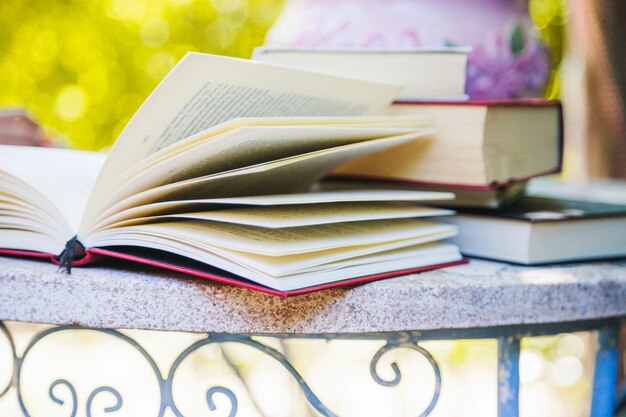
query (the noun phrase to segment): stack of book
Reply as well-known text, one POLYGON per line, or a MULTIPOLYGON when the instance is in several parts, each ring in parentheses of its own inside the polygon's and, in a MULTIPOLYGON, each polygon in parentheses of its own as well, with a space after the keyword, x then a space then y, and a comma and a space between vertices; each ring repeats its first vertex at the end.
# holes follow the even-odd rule
POLYGON ((131 119, 107 155, 74 150, 0 146, 0 253, 50 259, 67 270, 108 257, 148 264, 283 296, 465 263, 457 244, 465 254, 524 263, 626 255, 626 209, 605 207, 600 210, 569 204, 555 206, 554 201, 520 199, 525 180, 560 170, 562 155, 561 106, 556 102, 538 100, 474 102, 464 96, 466 49, 387 51, 327 51, 259 50, 255 57, 263 62, 190 53, 169 73, 131 119))
POLYGON ((527 181, 533 178, 560 172, 563 152, 563 129, 561 104, 557 101, 537 99, 473 101, 464 96, 467 50, 460 48, 437 49, 369 50, 337 50, 264 48, 256 49, 254 56, 258 60, 376 81, 396 82, 405 86, 392 105, 385 110, 386 115, 420 117, 435 128, 434 132, 421 140, 408 143, 353 160, 335 170, 323 185, 326 189, 339 190, 379 188, 394 190, 448 191, 457 195, 454 200, 430 202, 438 206, 454 208, 459 214, 441 220, 459 227, 460 233, 449 240, 459 245, 463 254, 526 264, 533 264, 573 260, 626 256, 626 207, 551 198, 535 198, 524 195, 527 181))

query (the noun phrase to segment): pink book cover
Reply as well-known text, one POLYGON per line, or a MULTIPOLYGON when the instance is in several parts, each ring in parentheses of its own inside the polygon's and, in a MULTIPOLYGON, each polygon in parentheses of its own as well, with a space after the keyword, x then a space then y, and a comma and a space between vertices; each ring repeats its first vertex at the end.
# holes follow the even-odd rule
MULTIPOLYGON (((432 265, 365 276, 287 291, 281 291, 264 286, 230 273, 212 268, 208 265, 180 257, 176 257, 179 261, 164 260, 162 256, 154 256, 126 253, 110 249, 100 248, 88 248, 84 257, 74 261, 72 266, 77 267, 94 264, 107 258, 113 258, 153 266, 219 282, 253 290, 281 297, 286 297, 300 295, 331 288, 350 286, 378 280, 421 272, 468 263, 467 259, 441 264, 432 265), (186 259, 182 263, 180 259, 186 259)), ((0 249, 1 255, 46 259, 58 265, 59 261, 58 256, 52 254, 22 250, 0 249)))
POLYGON ((486 100, 446 101, 430 100, 426 101, 414 100, 405 100, 393 102, 396 105, 420 105, 479 106, 494 107, 498 106, 523 107, 551 107, 555 106, 559 109, 558 124, 558 145, 559 155, 557 165, 552 169, 543 172, 539 172, 527 177, 513 178, 503 182, 495 182, 488 184, 481 185, 454 183, 423 182, 408 180, 395 180, 373 176, 353 175, 345 174, 328 176, 325 180, 362 180, 379 182, 382 184, 397 184, 411 186, 430 186, 454 189, 485 190, 485 191, 508 186, 515 183, 526 182, 533 178, 552 174, 560 172, 562 168, 564 136, 562 103, 557 100, 538 99, 508 99, 486 100))

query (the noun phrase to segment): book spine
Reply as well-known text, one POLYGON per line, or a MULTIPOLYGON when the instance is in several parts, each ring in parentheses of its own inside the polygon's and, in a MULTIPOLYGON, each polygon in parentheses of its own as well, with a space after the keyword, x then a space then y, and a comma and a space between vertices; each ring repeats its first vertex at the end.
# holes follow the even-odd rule
POLYGON ((554 173, 558 173, 562 171, 563 164, 564 150, 564 138, 565 134, 564 129, 564 122, 562 102, 558 101, 553 102, 558 108, 558 125, 559 137, 558 141, 559 151, 559 155, 558 166, 554 173))

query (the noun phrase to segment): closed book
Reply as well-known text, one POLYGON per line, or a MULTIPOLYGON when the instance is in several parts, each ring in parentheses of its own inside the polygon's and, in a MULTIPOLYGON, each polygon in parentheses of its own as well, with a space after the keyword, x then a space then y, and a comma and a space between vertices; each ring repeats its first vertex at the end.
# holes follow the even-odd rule
POLYGON ((392 181, 452 188, 480 189, 485 190, 525 181, 534 177, 557 172, 561 170, 563 138, 561 105, 559 101, 539 100, 507 100, 452 102, 397 102, 388 108, 386 114, 421 117, 436 129, 428 138, 354 160, 334 171, 333 176, 343 178, 392 181))
POLYGON ((459 227, 459 235, 451 238, 450 242, 457 244, 465 255, 529 265, 571 261, 622 257, 626 256, 626 206, 622 205, 541 197, 525 196, 506 210, 458 210, 458 214, 442 220, 448 223, 459 227))
POLYGON ((466 70, 469 47, 384 49, 364 48, 290 48, 265 46, 256 48, 253 55, 255 60, 356 78, 401 85, 403 88, 396 98, 406 100, 427 99, 463 100, 467 99, 465 92, 466 70))

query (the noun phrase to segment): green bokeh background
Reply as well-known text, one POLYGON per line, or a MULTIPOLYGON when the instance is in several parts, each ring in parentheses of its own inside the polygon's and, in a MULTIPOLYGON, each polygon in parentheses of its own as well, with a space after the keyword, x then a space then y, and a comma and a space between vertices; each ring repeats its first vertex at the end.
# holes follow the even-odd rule
MULTIPOLYGON (((263 44, 265 34, 280 13, 285 0, 1 0, 0 8, 0 106, 23 106, 43 125, 51 138, 73 147, 96 150, 109 146, 135 111, 160 80, 187 51, 197 51, 249 58, 253 47, 263 44)), ((529 9, 539 31, 552 49, 555 69, 559 62, 563 45, 563 27, 567 14, 559 0, 530 0, 529 9)), ((558 98, 558 74, 554 71, 546 95, 558 98)))
POLYGON ((101 149, 111 144, 131 116, 160 80, 187 51, 198 51, 249 58, 253 48, 263 43, 264 35, 280 12, 282 0, 76 0, 53 1, 47 0, 1 0, 0 8, 0 106, 23 105, 54 136, 65 136, 73 146, 85 149, 101 149))

